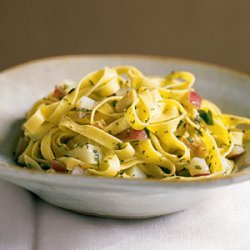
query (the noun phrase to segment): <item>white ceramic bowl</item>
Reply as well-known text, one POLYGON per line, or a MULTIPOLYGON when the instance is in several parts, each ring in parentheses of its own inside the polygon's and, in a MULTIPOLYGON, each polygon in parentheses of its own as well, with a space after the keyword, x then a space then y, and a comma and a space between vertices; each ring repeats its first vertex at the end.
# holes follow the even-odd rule
POLYGON ((195 87, 205 98, 210 99, 220 106, 224 112, 250 116, 250 76, 220 67, 202 63, 176 59, 146 56, 105 55, 95 56, 66 56, 39 60, 24 64, 5 71, 0 74, 0 84, 1 88, 0 97, 1 120, 0 127, 0 177, 33 192, 43 199, 54 205, 82 213, 108 217, 131 218, 141 218, 157 216, 182 210, 190 207, 204 200, 229 185, 250 179, 250 173, 249 169, 242 170, 238 173, 222 179, 191 182, 183 182, 173 181, 169 182, 133 180, 92 177, 73 176, 61 174, 48 174, 41 172, 34 172, 15 166, 11 154, 19 133, 21 123, 26 111, 30 108, 34 101, 46 95, 54 86, 57 82, 63 79, 71 79, 76 81, 89 72, 108 66, 123 65, 134 65, 147 74, 152 75, 164 75, 174 70, 188 70, 195 74, 197 79, 195 87))

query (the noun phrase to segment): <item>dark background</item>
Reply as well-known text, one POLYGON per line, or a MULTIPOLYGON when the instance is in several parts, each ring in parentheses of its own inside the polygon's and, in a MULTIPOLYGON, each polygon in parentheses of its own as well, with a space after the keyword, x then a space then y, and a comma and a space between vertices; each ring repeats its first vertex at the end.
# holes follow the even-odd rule
POLYGON ((201 0, 175 0, 171 1, 157 0, 152 1, 146 0, 105 0, 101 1, 75 0, 0 0, 0 70, 26 61, 43 57, 66 54, 128 53, 160 55, 200 60, 224 65, 245 71, 250 71, 250 1, 246 0, 210 0, 205 1, 201 0))

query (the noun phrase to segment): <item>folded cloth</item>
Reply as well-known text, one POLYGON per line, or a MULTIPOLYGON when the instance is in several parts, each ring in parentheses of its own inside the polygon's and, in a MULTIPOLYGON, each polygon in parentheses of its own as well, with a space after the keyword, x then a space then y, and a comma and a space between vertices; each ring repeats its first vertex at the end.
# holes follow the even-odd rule
POLYGON ((247 182, 229 187, 224 191, 214 194, 214 197, 190 209, 170 215, 150 219, 140 220, 125 220, 109 219, 87 216, 78 214, 50 205, 39 199, 34 199, 30 193, 11 184, 1 181, 0 184, 0 221, 2 222, 0 228, 0 248, 5 250, 9 249, 66 250, 72 250, 125 249, 155 249, 194 250, 198 249, 213 250, 245 250, 249 249, 250 243, 250 182, 247 182))
POLYGON ((36 230, 35 221, 35 212, 36 214, 35 204, 33 200, 33 195, 27 191, 14 185, 4 181, 0 180, 0 249, 3 250, 15 249, 22 250, 29 250, 34 249, 34 243, 36 230))

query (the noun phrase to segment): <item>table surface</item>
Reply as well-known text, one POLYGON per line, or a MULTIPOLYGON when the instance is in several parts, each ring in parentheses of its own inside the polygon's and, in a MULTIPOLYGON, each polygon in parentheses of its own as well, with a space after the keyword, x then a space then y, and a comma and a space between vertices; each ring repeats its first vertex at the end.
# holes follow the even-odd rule
POLYGON ((4 181, 0 180, 0 250, 12 249, 25 250, 33 249, 42 250, 77 250, 120 249, 174 249, 193 250, 197 249, 212 250, 220 249, 235 250, 245 250, 249 249, 250 243, 250 181, 228 187, 223 191, 214 194, 212 198, 190 209, 170 215, 150 219, 140 220, 125 220, 109 219, 87 216, 78 214, 59 208, 52 206, 36 197, 27 191, 4 181))

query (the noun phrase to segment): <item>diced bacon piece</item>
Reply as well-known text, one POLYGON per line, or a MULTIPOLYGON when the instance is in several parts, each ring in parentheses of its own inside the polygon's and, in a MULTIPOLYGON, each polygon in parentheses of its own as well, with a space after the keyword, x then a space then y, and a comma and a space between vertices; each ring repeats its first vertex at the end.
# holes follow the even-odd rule
POLYGON ((201 106, 202 101, 202 97, 196 92, 194 91, 190 91, 188 98, 188 101, 196 108, 200 108, 201 106))
POLYGON ((56 160, 52 160, 50 163, 52 169, 53 169, 57 172, 66 172, 67 170, 66 171, 66 166, 62 163, 56 160))
POLYGON ((116 135, 116 137, 117 137, 123 141, 129 141, 127 142, 131 141, 142 140, 146 140, 148 138, 147 134, 145 130, 135 130, 131 128, 128 129, 116 135))
POLYGON ((62 99, 65 95, 66 93, 63 92, 61 88, 60 90, 60 88, 56 86, 53 93, 53 96, 57 98, 62 99))

